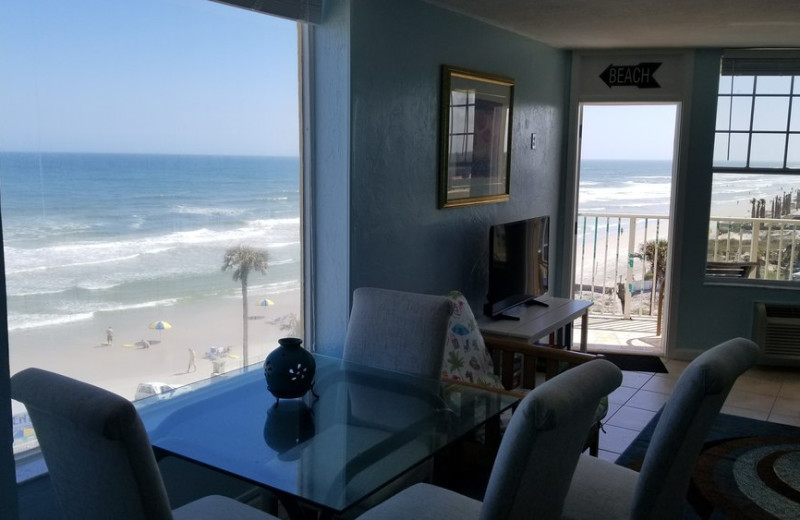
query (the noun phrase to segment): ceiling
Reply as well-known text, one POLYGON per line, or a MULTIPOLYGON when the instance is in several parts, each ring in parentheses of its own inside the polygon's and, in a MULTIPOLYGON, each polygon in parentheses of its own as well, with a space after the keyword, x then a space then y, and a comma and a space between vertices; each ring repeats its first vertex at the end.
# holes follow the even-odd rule
POLYGON ((767 48, 800 47, 800 0, 427 0, 431 3, 484 21, 557 48, 568 49, 670 48, 767 48))

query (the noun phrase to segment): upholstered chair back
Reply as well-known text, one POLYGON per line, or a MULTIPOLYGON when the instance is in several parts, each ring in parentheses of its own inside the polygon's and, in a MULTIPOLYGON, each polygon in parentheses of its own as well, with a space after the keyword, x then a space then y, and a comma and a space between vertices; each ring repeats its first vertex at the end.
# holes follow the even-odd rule
POLYGON ((173 518, 164 485, 146 432, 132 403, 117 394, 61 375, 35 368, 28 368, 11 377, 11 397, 25 405, 35 430, 64 518, 79 520, 168 520, 173 518))
POLYGON ((526 395, 513 415, 503 438, 491 473, 480 516, 481 520, 546 519, 560 519, 565 498, 588 432, 595 420, 596 410, 601 399, 621 385, 622 377, 620 370, 609 361, 598 359, 575 367, 542 384, 526 395))
POLYGON ((692 471, 707 434, 737 378, 755 364, 760 351, 756 343, 744 338, 734 338, 711 348, 693 360, 680 376, 669 399, 662 410, 647 450, 634 495, 631 518, 637 519, 670 518, 680 518, 692 471))
POLYGON ((352 308, 343 351, 343 359, 384 369, 410 373, 438 380, 442 368, 443 352, 452 305, 448 297, 364 287, 354 290, 352 308))

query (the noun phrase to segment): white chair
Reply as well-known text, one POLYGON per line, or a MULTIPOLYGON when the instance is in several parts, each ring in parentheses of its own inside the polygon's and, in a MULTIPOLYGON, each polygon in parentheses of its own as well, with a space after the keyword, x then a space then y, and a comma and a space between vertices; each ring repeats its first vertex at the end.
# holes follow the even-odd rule
POLYGON ((443 352, 450 317, 453 305, 447 297, 375 288, 363 287, 354 291, 352 308, 343 351, 343 359, 384 369, 410 373, 433 379, 439 379, 442 364, 443 352))
POLYGON ((417 484, 392 497, 361 515, 358 520, 409 519, 420 520, 460 520, 479 519, 484 520, 559 519, 572 475, 594 419, 599 401, 621 384, 622 376, 618 368, 606 360, 593 360, 573 368, 535 388, 522 400, 514 414, 504 435, 493 467, 483 502, 431 484, 417 484))
POLYGON ((219 496, 208 496, 172 510, 152 448, 141 420, 132 403, 120 396, 95 386, 37 368, 28 368, 11 377, 11 397, 25 405, 36 433, 63 516, 68 520, 156 520, 183 519, 278 520, 272 516, 230 498, 219 496))
POLYGON ((718 345, 706 351, 689 364, 679 378, 671 395, 661 412, 639 473, 604 460, 586 456, 580 458, 565 504, 564 519, 681 519, 692 471, 707 434, 736 379, 756 362, 760 348, 752 341, 742 338, 736 338, 718 345))

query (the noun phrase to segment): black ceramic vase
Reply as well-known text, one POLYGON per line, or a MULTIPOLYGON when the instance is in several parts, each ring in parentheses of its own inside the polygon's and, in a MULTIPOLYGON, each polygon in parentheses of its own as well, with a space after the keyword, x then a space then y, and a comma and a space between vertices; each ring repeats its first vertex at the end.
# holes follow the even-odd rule
POLYGON ((268 389, 277 399, 276 406, 280 399, 289 399, 301 397, 313 388, 316 365, 313 356, 303 348, 301 339, 289 337, 278 339, 279 347, 268 355, 264 364, 264 371, 268 389))

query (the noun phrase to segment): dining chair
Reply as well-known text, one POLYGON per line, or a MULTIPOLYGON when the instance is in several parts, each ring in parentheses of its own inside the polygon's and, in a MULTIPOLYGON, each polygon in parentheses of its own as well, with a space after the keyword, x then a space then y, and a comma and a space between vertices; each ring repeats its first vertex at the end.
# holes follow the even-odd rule
POLYGON ((756 362, 760 348, 749 339, 735 338, 722 343, 704 352, 688 365, 678 380, 671 395, 662 409, 645 456, 640 473, 595 457, 581 456, 565 503, 564 519, 681 519, 692 471, 707 434, 736 379, 756 362))
POLYGON ((409 373, 433 379, 439 379, 443 357, 443 349, 452 308, 452 304, 447 297, 367 287, 355 289, 353 296, 353 303, 343 350, 343 359, 384 369, 409 373))
POLYGON ((560 518, 564 499, 600 399, 618 387, 622 380, 621 372, 616 366, 605 360, 598 359, 578 366, 542 384, 527 394, 512 417, 501 443, 482 502, 450 490, 425 483, 415 484, 359 516, 359 520, 374 520, 408 518, 438 520, 456 519, 509 520, 537 518, 547 520, 560 518))
POLYGON ((59 374, 36 368, 27 368, 11 377, 11 398, 24 404, 31 419, 63 517, 67 520, 152 520, 187 519, 277 520, 277 518, 230 498, 215 495, 204 497, 172 510, 147 433, 133 404, 124 398, 106 390, 59 374))
MULTIPOLYGON (((541 382, 556 376, 573 367, 604 356, 600 355, 547 346, 531 344, 524 340, 483 336, 477 321, 465 296, 460 291, 452 291, 446 296, 452 301, 454 306, 448 329, 447 340, 444 349, 444 360, 441 375, 443 380, 514 393, 521 396, 541 382)), ((503 428, 498 420, 487 425, 486 435, 481 443, 473 446, 476 456, 485 467, 485 460, 491 461, 499 443, 503 428)), ((587 437, 587 447, 592 455, 597 456, 599 452, 599 434, 602 422, 608 412, 608 399, 604 398, 598 408, 595 422, 587 437)))

